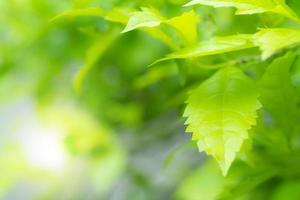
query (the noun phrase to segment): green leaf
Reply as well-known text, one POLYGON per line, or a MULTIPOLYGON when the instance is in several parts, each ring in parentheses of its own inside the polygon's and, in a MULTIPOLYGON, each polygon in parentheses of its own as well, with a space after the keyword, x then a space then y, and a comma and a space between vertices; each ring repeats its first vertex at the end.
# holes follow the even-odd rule
POLYGON ((177 29, 181 36, 186 42, 188 44, 192 44, 198 41, 198 35, 197 26, 199 21, 199 17, 197 16, 193 10, 192 11, 183 13, 182 15, 172 18, 166 21, 165 23, 170 25, 177 29))
POLYGON ((254 82, 244 74, 238 68, 232 67, 227 67, 220 70, 191 93, 187 101, 187 106, 183 116, 187 118, 187 132, 193 132, 193 140, 196 140, 200 151, 204 151, 208 154, 213 156, 218 162, 225 176, 235 158, 236 154, 240 150, 243 143, 248 137, 248 131, 252 126, 256 124, 257 111, 261 106, 258 100, 258 94, 254 82))
POLYGON ((240 35, 236 35, 221 37, 217 37, 212 39, 208 41, 205 41, 196 46, 192 47, 185 48, 176 52, 170 54, 152 64, 155 64, 162 61, 173 59, 182 59, 199 57, 213 55, 218 54, 235 51, 244 49, 254 47, 254 44, 252 42, 252 35, 248 34, 238 34, 240 35))
POLYGON ((272 29, 262 29, 253 36, 254 43, 262 50, 262 58, 265 59, 269 58, 271 56, 281 50, 285 48, 289 48, 300 44, 300 30, 284 28, 274 28, 272 29))
POLYGON ((193 0, 187 4, 185 5, 188 6, 199 4, 206 5, 216 7, 234 7, 237 9, 236 14, 250 14, 268 12, 272 12, 280 14, 290 18, 294 20, 299 21, 299 19, 297 15, 287 6, 284 0, 193 0))
POLYGON ((131 31, 136 29, 140 29, 155 38, 162 41, 163 42, 173 49, 177 49, 177 45, 174 42, 169 35, 162 31, 159 25, 164 22, 164 18, 158 13, 158 11, 152 8, 148 8, 144 7, 143 6, 142 11, 135 12, 131 12, 130 17, 128 20, 127 24, 125 28, 122 32, 123 33, 131 31))
POLYGON ((295 54, 289 53, 284 56, 276 59, 267 69, 265 73, 259 83, 260 94, 260 100, 266 110, 273 116, 275 120, 282 129, 283 127, 283 131, 290 132, 292 128, 291 124, 296 124, 297 114, 297 96, 291 80, 291 75, 290 70, 296 58, 295 54))
POLYGON ((176 29, 180 36, 185 42, 187 44, 192 44, 198 41, 198 32, 197 27, 199 20, 194 11, 186 12, 179 16, 170 19, 166 19, 160 15, 160 14, 157 10, 143 7, 142 11, 134 12, 129 15, 131 15, 125 28, 122 32, 124 33, 136 29, 140 29, 161 40, 167 44, 171 47, 176 49, 174 43, 169 35, 164 32, 160 27, 161 24, 166 24, 171 26, 176 29))
POLYGON ((122 32, 124 33, 138 28, 147 27, 155 27, 160 25, 163 19, 160 15, 156 10, 144 7, 143 6, 142 11, 134 12, 130 15, 132 16, 130 17, 126 27, 125 28, 122 32))

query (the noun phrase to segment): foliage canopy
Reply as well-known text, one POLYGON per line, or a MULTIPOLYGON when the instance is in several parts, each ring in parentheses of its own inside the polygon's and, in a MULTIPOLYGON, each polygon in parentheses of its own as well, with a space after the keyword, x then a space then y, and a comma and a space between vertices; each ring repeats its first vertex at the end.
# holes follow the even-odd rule
MULTIPOLYGON (((183 0, 147 1, 131 0, 75 0, 69 5, 54 5, 32 0, 27 0, 23 9, 36 9, 39 20, 32 20, 37 29, 23 27, 27 22, 16 23, 7 10, 0 22, 7 28, 0 27, 0 33, 6 37, 0 48, 2 96, 18 84, 13 79, 15 74, 22 74, 29 81, 17 88, 16 96, 1 100, 5 103, 28 93, 37 97, 39 108, 49 121, 48 110, 44 108, 62 99, 76 101, 111 130, 102 129, 91 119, 83 114, 84 120, 73 118, 69 110, 65 116, 64 111, 51 113, 54 122, 53 114, 66 121, 65 126, 71 129, 73 121, 79 123, 73 129, 74 134, 67 134, 69 148, 74 150, 76 155, 91 155, 99 147, 103 148, 111 160, 107 161, 113 171, 105 179, 114 178, 123 171, 118 166, 125 166, 127 154, 117 141, 123 137, 113 133, 131 131, 142 135, 132 134, 136 139, 147 134, 143 131, 151 121, 172 113, 158 128, 149 132, 158 132, 165 128, 164 124, 171 124, 179 120, 181 128, 184 124, 181 117, 185 120, 186 132, 192 133, 192 144, 208 155, 203 161, 185 171, 176 185, 176 192, 166 198, 190 200, 241 199, 267 199, 274 200, 283 199, 298 200, 300 196, 300 98, 300 16, 300 5, 297 0, 193 0, 189 2, 183 0), (86 134, 87 129, 103 136, 90 134, 89 140, 83 137, 79 132, 86 134), (27 31, 26 38, 19 30, 27 31), (28 44, 28 52, 22 45, 28 44), (101 144, 94 140, 104 140, 101 144), (52 8, 45 13, 45 8, 52 8)), ((2 9, 8 6, 21 9, 14 0, 7 3, 0 3, 2 9)), ((174 131, 170 131, 165 137, 154 134, 156 143, 171 136, 174 131)), ((93 164, 103 159, 96 156, 90 160, 93 164)), ((148 200, 151 193, 150 185, 144 198, 148 200)), ((142 149, 143 145, 136 141, 137 149, 142 149)), ((27 20, 20 14, 17 20, 27 20)), ((81 111, 75 109, 74 113, 81 115, 81 111)), ((140 199, 132 194, 128 198, 140 199)), ((30 19, 29 12, 22 12, 30 19)))

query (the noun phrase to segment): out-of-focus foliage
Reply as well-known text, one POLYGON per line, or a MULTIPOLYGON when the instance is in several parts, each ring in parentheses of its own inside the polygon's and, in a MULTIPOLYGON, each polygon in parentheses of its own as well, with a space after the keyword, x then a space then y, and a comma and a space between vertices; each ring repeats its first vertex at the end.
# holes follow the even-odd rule
POLYGON ((60 105, 43 109, 37 113, 26 113, 26 117, 20 113, 19 121, 15 121, 17 128, 12 133, 11 140, 4 145, 1 154, 1 179, 0 183, 1 187, 0 194, 3 199, 17 199, 21 198, 30 199, 34 198, 41 199, 70 199, 81 196, 85 193, 88 192, 92 198, 105 194, 124 169, 125 161, 125 154, 114 136, 107 130, 101 127, 98 123, 85 113, 75 108, 60 105), (28 184, 27 192, 22 192, 23 187, 25 189, 28 184), (35 185, 41 185, 39 188, 35 185), (89 183, 89 187, 85 186, 89 183))
POLYGON ((86 0, 49 1, 36 0, 6 0, 0 2, 0 199, 110 199, 114 200, 173 199, 193 200, 242 199, 298 200, 300 180, 300 122, 299 99, 300 95, 299 24, 300 5, 298 0, 86 0), (215 159, 198 154, 197 147, 215 159), (192 143, 190 134, 184 134, 184 119, 187 125, 187 131, 192 133, 192 143))

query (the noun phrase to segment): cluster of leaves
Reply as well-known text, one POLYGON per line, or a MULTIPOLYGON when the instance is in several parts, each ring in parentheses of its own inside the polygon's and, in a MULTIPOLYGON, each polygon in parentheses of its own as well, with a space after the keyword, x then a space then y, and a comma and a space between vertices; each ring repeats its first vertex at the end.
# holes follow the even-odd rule
MULTIPOLYGON (((206 74, 193 84, 187 100, 187 105, 183 115, 186 119, 187 132, 192 132, 199 149, 214 157, 217 161, 224 177, 218 177, 218 172, 210 167, 206 167, 199 172, 201 177, 197 180, 202 187, 194 196, 182 191, 183 198, 189 199, 213 199, 220 198, 231 199, 243 196, 246 199, 265 199, 268 192, 268 184, 276 180, 278 189, 271 198, 280 199, 289 190, 297 190, 300 182, 295 183, 291 178, 299 177, 299 157, 300 153, 299 144, 300 129, 299 106, 299 62, 297 46, 300 42, 300 31, 299 27, 300 19, 297 14, 297 4, 293 2, 286 2, 282 0, 194 0, 184 5, 184 11, 180 11, 179 15, 168 17, 158 9, 150 6, 137 9, 133 7, 114 7, 108 10, 97 7, 70 10, 58 15, 53 21, 68 17, 87 16, 97 16, 111 22, 123 25, 122 34, 138 29, 161 41, 168 46, 171 52, 164 57, 152 63, 151 67, 156 68, 159 63, 174 60, 179 70, 185 86, 193 82, 187 72, 188 67, 205 69, 206 74), (217 8, 222 7, 235 7, 235 15, 248 15, 257 14, 263 18, 269 18, 269 22, 262 19, 253 26, 259 30, 253 33, 232 34, 228 35, 225 31, 212 31, 205 21, 207 15, 206 10, 210 10, 213 14, 221 10, 217 9, 212 10, 209 6, 217 8), (214 187, 214 191, 205 191, 207 187, 214 187), (219 32, 223 36, 214 36, 219 32), (286 188, 288 184, 292 184, 291 188, 286 188), (268 27, 260 28, 260 24, 268 27)), ((102 47, 95 46, 97 53, 87 57, 87 64, 78 73, 75 79, 75 87, 79 92, 84 77, 95 61, 100 57, 108 43, 112 42, 111 38, 118 34, 109 33, 104 42, 100 41, 102 47)), ((293 199, 299 198, 299 191, 293 199)), ((241 18, 244 16, 237 16, 233 19, 241 18)))
MULTIPOLYGON (((48 1, 25 0, 21 2, 12 0, 0 2, 0 8, 6 7, 0 15, 0 35, 3 39, 0 49, 0 103, 4 104, 20 97, 33 95, 44 105, 56 102, 75 101, 96 116, 98 121, 107 125, 116 132, 139 132, 133 138, 149 137, 149 133, 143 130, 152 119, 160 121, 160 127, 149 131, 155 143, 170 140, 175 131, 167 135, 159 134, 161 130, 167 132, 173 118, 169 116, 165 122, 159 116, 174 110, 186 120, 187 132, 191 132, 193 141, 200 151, 210 155, 197 170, 183 171, 174 196, 181 200, 247 199, 296 200, 300 198, 299 186, 300 182, 300 113, 299 109, 300 85, 300 65, 298 45, 300 44, 300 4, 297 0, 193 0, 189 2, 183 0, 73 0, 71 5, 58 0, 48 1), (75 93, 71 89, 72 79, 75 93), (72 6, 72 10, 62 11, 72 6), (78 64, 82 66, 76 72, 78 64)), ((99 160, 111 169, 110 173, 105 172, 103 179, 115 179, 123 164, 124 151, 111 135, 101 131, 96 123, 84 114, 73 110, 64 112, 61 106, 49 112, 51 121, 59 119, 70 133, 66 137, 67 148, 76 155, 86 156, 92 164, 91 176, 98 175, 95 180, 102 176, 99 160), (103 148, 104 157, 96 153, 103 148)), ((126 172, 136 180, 138 191, 143 187, 149 190, 144 199, 164 199, 168 197, 156 196, 153 188, 131 168, 126 172)), ((7 162, 7 151, 2 152, 0 160, 9 172, 0 184, 11 185, 10 174, 14 177, 19 175, 10 170, 19 154, 13 154, 11 162, 7 162)), ((145 148, 148 141, 142 144, 131 142, 129 146, 134 146, 138 152, 145 148)), ((127 199, 143 199, 134 193, 127 199)), ((104 182, 98 187, 107 187, 104 182)))

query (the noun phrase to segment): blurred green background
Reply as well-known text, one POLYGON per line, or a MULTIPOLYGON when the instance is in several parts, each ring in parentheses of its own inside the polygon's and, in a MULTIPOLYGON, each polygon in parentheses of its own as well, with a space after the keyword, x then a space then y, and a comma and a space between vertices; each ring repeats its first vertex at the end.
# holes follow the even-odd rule
POLYGON ((167 199, 175 197, 175 192, 181 181, 202 159, 195 148, 189 148, 188 142, 190 138, 184 131, 183 121, 180 116, 185 95, 180 93, 182 86, 176 65, 168 63, 160 68, 146 69, 149 64, 166 53, 169 48, 161 42, 142 32, 136 31, 121 36, 122 25, 109 23, 98 17, 79 17, 49 22, 52 18, 65 10, 95 6, 110 9, 116 6, 128 6, 137 8, 144 5, 151 5, 159 7, 167 12, 180 12, 182 1, 140 1, 106 0, 91 1, 87 0, 2 0, 0 4, 0 199, 16 200, 49 199, 116 199, 167 199), (96 57, 92 68, 86 75, 81 86, 80 95, 74 87, 74 78, 79 69, 88 64, 88 57, 96 57), (186 145, 178 155, 173 159, 173 152, 182 145, 186 145), (104 52, 102 56, 97 56, 102 47, 104 52))

